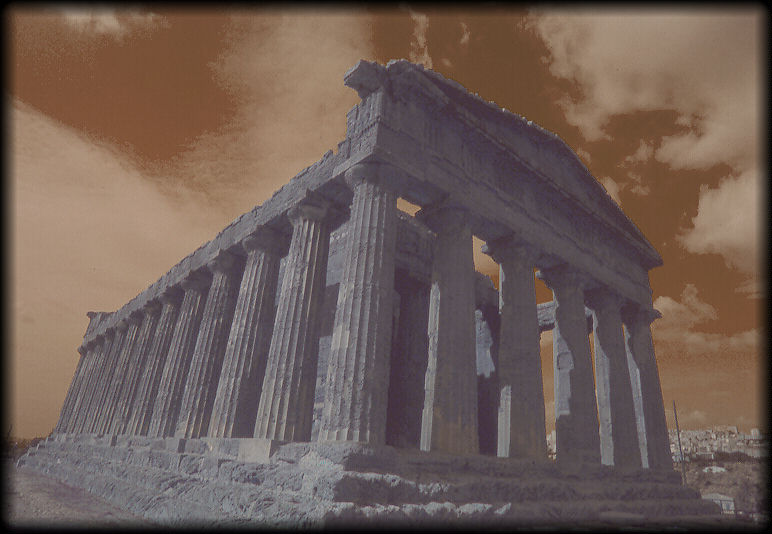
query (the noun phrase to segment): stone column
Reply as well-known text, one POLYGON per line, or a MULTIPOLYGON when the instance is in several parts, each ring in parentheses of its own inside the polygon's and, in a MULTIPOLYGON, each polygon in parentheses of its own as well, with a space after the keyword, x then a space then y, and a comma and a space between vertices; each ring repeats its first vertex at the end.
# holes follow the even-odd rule
POLYGON ((330 231, 328 221, 329 205, 318 198, 318 202, 308 201, 290 209, 287 215, 294 229, 285 265, 272 336, 253 437, 279 441, 309 441, 311 436, 314 394, 318 357, 320 313, 324 295, 330 231))
POLYGON ((162 305, 161 312, 148 354, 147 361, 139 381, 138 386, 126 431, 127 434, 136 435, 147 435, 149 425, 156 399, 170 345, 172 339, 183 292, 178 288, 173 286, 166 289, 159 299, 162 305))
POLYGON ((207 436, 207 432, 226 347, 233 317, 243 263, 235 255, 221 250, 208 266, 214 276, 205 304, 191 363, 188 371, 175 432, 175 437, 196 438, 207 436))
POLYGON ((115 369, 112 375, 108 392, 105 398, 105 405, 98 429, 98 433, 103 434, 113 434, 113 425, 115 418, 115 413, 118 408, 121 387, 125 381, 128 370, 133 363, 131 359, 133 349, 139 328, 142 322, 142 312, 135 311, 128 317, 128 327, 123 346, 116 360, 115 369))
POLYGON ((100 390, 101 378, 106 364, 106 360, 116 337, 114 329, 107 329, 102 336, 97 336, 97 349, 95 356, 84 392, 84 396, 78 411, 78 417, 74 427, 74 433, 87 433, 93 421, 91 413, 98 393, 100 390))
POLYGON ((161 310, 161 304, 153 299, 144 306, 142 323, 133 346, 127 371, 119 397, 111 433, 116 434, 127 434, 127 426, 134 407, 134 400, 147 359, 161 310))
POLYGON ((82 366, 80 372, 81 377, 77 385, 77 389, 72 400, 69 413, 61 431, 68 433, 75 433, 82 415, 82 411, 88 400, 88 386, 91 380, 94 369, 94 364, 97 359, 101 346, 102 338, 97 338, 99 341, 93 341, 87 345, 86 352, 82 359, 82 366))
POLYGON ((386 430, 386 444, 402 448, 420 448, 421 422, 424 403, 424 380, 427 366, 428 348, 428 329, 429 287, 405 276, 396 280, 396 286, 400 296, 399 319, 391 359, 386 430))
POLYGON ((79 357, 74 373, 60 411, 60 416, 54 428, 54 433, 63 433, 67 425, 72 408, 72 404, 77 393, 78 387, 83 378, 84 361, 87 355, 87 350, 82 346, 78 347, 79 357))
POLYGON ((87 428, 87 432, 92 433, 99 433, 100 425, 106 408, 105 404, 108 398, 109 386, 116 368, 116 363, 123 347, 128 327, 128 321, 122 319, 116 326, 114 332, 112 342, 102 364, 99 378, 95 386, 95 394, 90 407, 89 419, 87 428))
POLYGON ((204 305, 211 279, 208 272, 197 271, 188 275, 181 285, 185 291, 164 366, 147 434, 151 437, 171 437, 174 433, 180 406, 182 394, 196 342, 204 305))
POLYGON ((623 299, 606 289, 599 289, 587 292, 587 301, 593 311, 594 321, 593 339, 594 347, 596 393, 600 431, 600 442, 601 462, 605 465, 612 465, 619 469, 632 470, 641 468, 641 461, 632 391, 620 313, 623 299))
POLYGON ((339 289, 327 374, 323 413, 318 441, 331 440, 357 441, 373 444, 385 444, 388 383, 394 296, 394 275, 397 213, 396 194, 389 183, 384 166, 376 164, 363 165, 359 164, 346 171, 346 181, 354 191, 350 221, 350 234, 347 240, 343 271, 339 289))
POLYGON ((209 426, 208 435, 212 437, 245 438, 253 436, 255 422, 275 316, 275 305, 280 259, 287 251, 286 237, 264 226, 242 242, 247 258, 241 282, 209 426))
POLYGON ((658 370, 656 362, 650 328, 650 324, 658 315, 657 311, 636 308, 623 311, 623 319, 625 327, 626 346, 631 373, 637 375, 641 393, 640 404, 635 406, 637 419, 645 431, 646 461, 650 469, 672 470, 672 464, 667 427, 658 370))
POLYGON ((420 210, 416 216, 438 234, 433 261, 428 328, 428 362, 425 380, 425 399, 422 419, 421 450, 436 451, 461 454, 478 453, 476 349, 475 328, 475 285, 472 240, 472 235, 467 215, 462 209, 444 206, 420 210))
POLYGON ((600 464, 600 450, 597 407, 594 387, 593 372, 584 304, 584 278, 566 266, 541 271, 540 276, 553 291, 555 306, 555 326, 553 330, 553 355, 555 394, 556 459, 559 465, 571 469, 586 464, 600 464))
POLYGON ((535 286, 533 268, 539 254, 535 247, 506 238, 489 244, 482 251, 491 255, 499 265, 499 310, 500 316, 498 377, 500 391, 497 456, 502 457, 519 457, 539 460, 546 459, 546 433, 540 347, 540 336, 535 296, 535 286))

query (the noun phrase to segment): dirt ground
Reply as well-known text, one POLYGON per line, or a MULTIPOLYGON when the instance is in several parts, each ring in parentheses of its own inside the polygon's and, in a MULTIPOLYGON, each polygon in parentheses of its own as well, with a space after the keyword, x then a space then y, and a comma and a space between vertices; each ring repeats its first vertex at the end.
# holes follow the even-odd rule
POLYGON ((5 525, 11 527, 130 527, 152 526, 151 523, 111 504, 106 501, 83 490, 69 486, 51 478, 28 469, 17 469, 13 461, 5 460, 3 465, 4 493, 2 515, 5 525))

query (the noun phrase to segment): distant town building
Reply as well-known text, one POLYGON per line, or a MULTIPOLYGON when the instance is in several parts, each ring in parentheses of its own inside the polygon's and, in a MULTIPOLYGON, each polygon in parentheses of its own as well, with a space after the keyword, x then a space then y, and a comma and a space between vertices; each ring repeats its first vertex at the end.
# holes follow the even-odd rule
MULTIPOLYGON (((735 425, 720 425, 709 429, 697 430, 682 430, 679 435, 685 461, 701 459, 708 460, 715 459, 715 453, 742 453, 754 458, 760 458, 767 457, 768 453, 766 439, 757 428, 752 429, 750 434, 740 433, 735 425)), ((674 462, 681 462, 679 450, 678 436, 675 430, 669 430, 671 455, 674 462)))

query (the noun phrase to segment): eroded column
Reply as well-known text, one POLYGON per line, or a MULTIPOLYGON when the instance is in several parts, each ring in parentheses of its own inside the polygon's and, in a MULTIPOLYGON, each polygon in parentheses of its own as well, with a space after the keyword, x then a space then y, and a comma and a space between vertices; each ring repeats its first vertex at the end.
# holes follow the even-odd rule
POLYGON ((500 388, 497 455, 501 457, 521 457, 541 460, 546 458, 546 433, 540 349, 540 336, 535 296, 535 287, 533 267, 539 253, 531 246, 507 239, 489 243, 484 249, 499 265, 499 311, 500 315, 498 380, 500 388))
POLYGON ((118 408, 120 397, 120 392, 125 382, 129 367, 134 363, 131 360, 133 349, 136 343, 137 334, 142 323, 143 312, 137 311, 130 314, 128 321, 128 327, 121 352, 118 355, 107 395, 105 398, 105 408, 98 429, 98 433, 103 434, 114 434, 114 424, 116 420, 115 414, 118 408))
POLYGON ((173 435, 179 412, 182 394, 196 341, 205 301, 211 279, 208 272, 197 271, 189 275, 180 285, 185 292, 177 319, 154 405, 147 435, 151 437, 169 437, 173 435))
POLYGON ((126 374, 119 397, 111 430, 111 434, 126 434, 130 417, 134 408, 134 401, 139 384, 147 359, 162 307, 158 301, 152 300, 143 307, 143 319, 135 340, 126 374))
POLYGON ((92 369, 89 375, 89 380, 86 386, 85 395, 79 410, 79 414, 74 431, 76 433, 84 433, 89 432, 93 422, 92 411, 98 394, 102 389, 100 386, 102 378, 106 365, 106 361, 116 337, 116 333, 115 329, 107 329, 102 336, 97 336, 98 347, 92 369))
POLYGON ((471 228, 465 211, 456 208, 442 206, 419 211, 416 216, 437 233, 432 272, 428 326, 428 361, 425 382, 425 397, 422 419, 421 450, 436 451, 463 454, 478 453, 476 352, 475 327, 475 284, 471 228))
POLYGON ((117 361, 123 348, 126 335, 129 324, 127 320, 123 319, 116 325, 109 351, 105 355, 98 382, 95 385, 95 395, 91 404, 87 431, 91 433, 100 433, 101 422, 103 421, 108 402, 110 385, 115 372, 116 372, 117 361))
POLYGON ((320 313, 325 288, 330 229, 327 220, 330 206, 321 199, 315 199, 291 208, 287 215, 294 229, 285 265, 254 432, 254 437, 279 441, 309 441, 311 436, 314 394, 318 357, 320 313))
POLYGON ((354 166, 346 172, 346 180, 354 192, 350 221, 350 232, 347 242, 342 276, 339 289, 327 374, 323 415, 318 439, 356 441, 377 444, 385 444, 388 383, 394 296, 394 274, 396 227, 396 193, 392 190, 383 166, 376 164, 354 166))
POLYGON ((83 415, 82 412, 89 401, 88 394, 88 388, 94 373, 95 366, 101 347, 101 343, 103 339, 100 337, 87 344, 86 353, 83 357, 83 363, 81 371, 81 379, 77 387, 77 390, 71 404, 70 412, 65 423, 62 428, 65 433, 75 433, 83 415))
POLYGON ((238 295, 209 426, 208 436, 243 438, 253 436, 256 417, 263 382, 275 315, 275 302, 281 256, 286 253, 286 237, 268 228, 262 228, 242 241, 242 247, 248 253, 238 295))
POLYGON ((645 447, 645 460, 648 468, 668 470, 672 469, 672 462, 661 388, 650 328, 650 323, 659 315, 653 310, 635 308, 622 311, 625 330, 625 337, 631 376, 636 377, 638 382, 636 385, 640 388, 640 404, 634 404, 637 422, 645 429, 645 436, 640 440, 645 447))
POLYGON ((182 290, 176 287, 168 287, 159 299, 162 305, 161 312, 148 354, 146 363, 139 381, 126 431, 127 434, 136 435, 147 435, 163 372, 181 303, 183 294, 182 290))
POLYGON ((78 347, 79 357, 73 377, 71 381, 60 411, 60 416, 54 428, 54 433, 64 433, 72 410, 72 405, 77 394, 78 387, 83 378, 84 364, 87 354, 87 350, 83 347, 78 347))
POLYGON ((555 307, 555 326, 553 330, 553 355, 555 399, 556 459, 559 464, 565 467, 580 467, 583 463, 591 464, 600 463, 600 452, 598 418, 591 357, 584 304, 583 277, 566 266, 542 271, 539 275, 553 292, 555 307))
POLYGON ((594 319, 593 341, 594 346, 596 392, 600 437, 601 462, 605 465, 612 465, 619 469, 632 470, 641 468, 641 462, 632 392, 620 311, 623 300, 606 289, 598 289, 587 292, 587 303, 593 311, 594 319))
POLYGON ((213 277, 204 308, 198 335, 184 389, 175 432, 176 437, 196 438, 206 436, 229 334, 239 286, 242 264, 239 258, 228 252, 222 251, 209 264, 213 277))

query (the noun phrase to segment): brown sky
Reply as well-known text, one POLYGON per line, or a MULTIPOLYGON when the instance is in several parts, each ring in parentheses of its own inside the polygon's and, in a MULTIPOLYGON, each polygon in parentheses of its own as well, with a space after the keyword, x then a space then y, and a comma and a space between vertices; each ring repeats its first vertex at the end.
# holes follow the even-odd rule
MULTIPOLYGON (((762 153, 765 67, 763 14, 751 10, 697 11, 541 11, 410 7, 364 11, 226 10, 176 7, 134 11, 106 8, 97 11, 64 7, 6 11, 9 35, 6 107, 9 118, 10 287, 12 296, 7 405, 14 436, 46 435, 53 427, 76 364, 88 310, 115 310, 238 216, 263 200, 345 137, 345 114, 359 99, 342 81, 343 73, 361 58, 380 62, 400 57, 423 63, 470 90, 555 132, 575 151, 662 255, 665 265, 650 272, 654 303, 664 316, 652 327, 668 416, 675 398, 683 428, 726 424, 764 428, 766 374, 761 343, 766 297, 761 278, 762 207, 767 174, 762 153)), ((548 426, 552 427, 551 334, 541 336, 548 426)), ((495 275, 495 264, 478 253, 480 271, 495 275)), ((551 300, 551 293, 539 282, 537 300, 551 300)))

